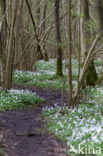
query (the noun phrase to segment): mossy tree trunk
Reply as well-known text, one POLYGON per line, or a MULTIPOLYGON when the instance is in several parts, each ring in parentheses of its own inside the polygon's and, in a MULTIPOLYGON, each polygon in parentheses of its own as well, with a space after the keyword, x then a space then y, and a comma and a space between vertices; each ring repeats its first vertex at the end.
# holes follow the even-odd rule
POLYGON ((55 30, 56 39, 57 47, 57 58, 56 71, 56 75, 61 77, 62 76, 63 76, 62 61, 62 48, 61 43, 60 28, 59 13, 59 8, 60 0, 55 0, 54 3, 54 16, 55 30))
MULTIPOLYGON (((82 59, 82 63, 84 63, 84 61, 88 53, 90 47, 91 39, 91 31, 89 27, 90 20, 89 9, 89 4, 88 0, 82 0, 81 3, 81 16, 82 14, 80 23, 81 27, 81 45, 82 59)), ((95 86, 95 82, 96 83, 98 79, 98 75, 97 75, 94 63, 94 61, 92 61, 89 66, 86 72, 84 80, 84 84, 82 85, 88 86, 86 85, 91 86, 95 86)))

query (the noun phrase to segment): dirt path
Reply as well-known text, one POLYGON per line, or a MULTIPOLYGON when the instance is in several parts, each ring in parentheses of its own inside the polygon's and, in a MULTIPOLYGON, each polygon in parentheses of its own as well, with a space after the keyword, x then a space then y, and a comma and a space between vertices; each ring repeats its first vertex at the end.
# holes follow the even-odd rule
MULTIPOLYGON (((44 104, 41 104, 41 105, 35 108, 27 110, 19 111, 8 111, 1 113, 0 114, 0 147, 1 147, 7 150, 8 156, 66 156, 64 153, 64 149, 60 142, 54 139, 46 132, 45 125, 41 119, 40 116, 41 111, 44 106, 44 104)), ((29 87, 28 89, 32 91, 33 92, 35 92, 42 97, 44 97, 47 101, 46 105, 50 106, 51 105, 55 104, 60 104, 61 98, 61 93, 57 91, 47 90, 36 89, 29 87)), ((21 89, 26 89, 26 87, 21 87, 21 89)), ((15 88, 19 88, 20 90, 20 86, 15 88)))

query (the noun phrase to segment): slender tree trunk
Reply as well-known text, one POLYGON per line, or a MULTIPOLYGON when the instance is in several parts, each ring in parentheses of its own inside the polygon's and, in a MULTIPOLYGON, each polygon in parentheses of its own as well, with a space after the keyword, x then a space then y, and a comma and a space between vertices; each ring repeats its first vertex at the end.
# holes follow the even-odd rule
MULTIPOLYGON (((23 19, 22 14, 23 16, 23 10, 22 12, 23 8, 23 0, 20 0, 17 8, 16 15, 17 19, 16 17, 15 28, 15 33, 14 31, 15 35, 15 55, 14 62, 18 62, 17 61, 22 52, 22 44, 21 46, 22 42, 23 26, 23 19)), ((26 69, 22 67, 24 67, 24 57, 21 62, 19 64, 17 68, 17 69, 21 70, 25 70, 26 69)))
POLYGON ((60 32, 60 28, 59 13, 59 8, 60 0, 55 0, 54 3, 54 16, 55 30, 56 35, 57 49, 57 60, 56 71, 56 75, 59 76, 63 76, 62 61, 62 52, 61 41, 60 32))
POLYGON ((28 0, 25 0, 27 5, 28 9, 31 19, 33 26, 36 39, 37 43, 37 52, 39 52, 41 56, 40 56, 43 60, 44 56, 42 52, 42 48, 41 48, 39 36, 36 28, 36 23, 33 17, 32 11, 31 10, 30 5, 28 0))
MULTIPOLYGON (((41 31, 43 32, 41 34, 45 35, 43 34, 45 34, 46 26, 46 20, 45 22, 47 8, 47 0, 44 0, 43 4, 43 8, 42 11, 43 9, 42 14, 42 19, 41 17, 42 21, 44 21, 42 25, 41 31)), ((45 61, 49 61, 48 54, 46 50, 45 40, 44 42, 43 40, 42 45, 42 50, 44 55, 44 59, 45 61)))
POLYGON ((40 23, 41 11, 40 6, 41 0, 37 0, 36 5, 36 25, 37 27, 40 23))
POLYGON ((69 93, 68 91, 69 96, 68 94, 69 100, 69 107, 74 107, 73 100, 73 95, 72 92, 73 94, 72 81, 72 59, 71 61, 72 57, 72 30, 71 25, 72 27, 72 20, 71 22, 72 18, 71 15, 72 17, 71 12, 71 6, 72 2, 73 1, 69 0, 68 5, 69 5, 68 8, 68 60, 67 58, 68 62, 67 61, 68 65, 67 63, 68 67, 68 85, 69 93))

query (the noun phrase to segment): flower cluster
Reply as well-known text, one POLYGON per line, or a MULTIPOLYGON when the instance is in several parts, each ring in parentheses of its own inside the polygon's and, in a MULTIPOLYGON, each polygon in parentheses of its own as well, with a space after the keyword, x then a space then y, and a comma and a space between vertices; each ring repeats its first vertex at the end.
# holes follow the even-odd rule
POLYGON ((48 128, 50 132, 52 132, 61 139, 66 142, 68 146, 71 145, 73 145, 73 147, 77 147, 78 144, 83 144, 81 145, 87 146, 89 145, 95 147, 101 147, 103 151, 103 87, 97 87, 95 88, 87 88, 88 92, 89 90, 90 99, 88 102, 88 104, 81 104, 80 103, 79 108, 72 109, 68 109, 68 107, 67 106, 61 107, 58 106, 49 108, 44 108, 43 111, 43 116, 47 119, 48 123, 48 128))
POLYGON ((9 110, 21 108, 19 109, 24 108, 30 107, 43 101, 44 101, 44 99, 36 95, 36 93, 32 93, 32 92, 28 90, 24 90, 10 89, 12 90, 8 90, 8 92, 7 92, 0 90, 0 110, 6 110, 10 109, 9 110))

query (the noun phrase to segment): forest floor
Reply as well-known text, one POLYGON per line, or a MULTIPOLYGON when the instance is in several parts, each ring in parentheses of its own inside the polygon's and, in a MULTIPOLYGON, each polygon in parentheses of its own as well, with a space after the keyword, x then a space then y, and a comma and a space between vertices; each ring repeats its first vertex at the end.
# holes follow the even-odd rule
POLYGON ((33 92, 35 92, 41 97, 45 98, 46 100, 47 101, 43 104, 41 104, 31 109, 15 111, 5 111, 0 113, 0 148, 3 148, 8 154, 8 156, 66 156, 65 152, 64 151, 66 150, 64 145, 58 140, 53 137, 54 136, 49 135, 46 129, 45 122, 42 118, 41 115, 42 108, 48 106, 52 106, 55 104, 59 104, 60 106, 61 98, 61 93, 62 92, 58 91, 43 89, 39 89, 31 87, 16 86, 13 88, 20 89, 27 89, 33 92))

